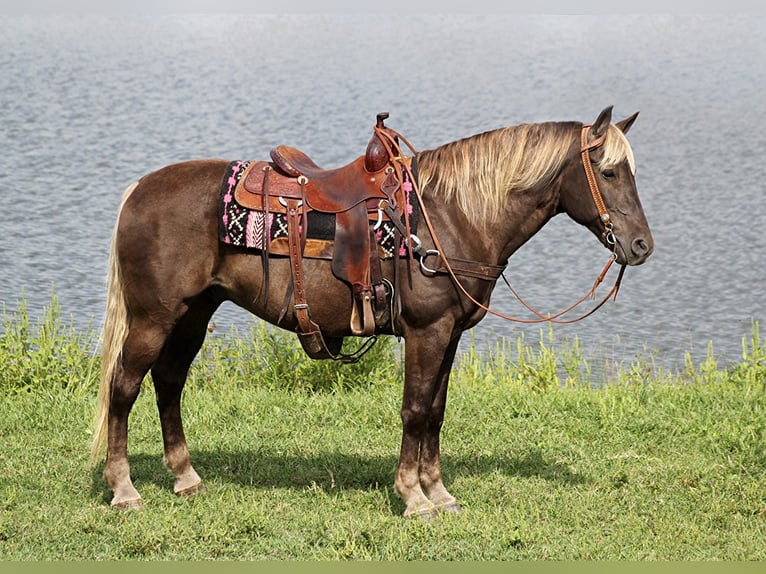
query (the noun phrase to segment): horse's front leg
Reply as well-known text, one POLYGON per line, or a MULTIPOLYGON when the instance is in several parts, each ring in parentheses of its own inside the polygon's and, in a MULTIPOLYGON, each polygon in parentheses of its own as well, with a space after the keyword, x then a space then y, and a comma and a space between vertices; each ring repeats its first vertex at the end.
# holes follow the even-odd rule
POLYGON ((459 341, 459 335, 453 338, 445 351, 437 377, 430 408, 430 413, 420 447, 420 457, 419 472, 420 484, 437 511, 444 512, 462 512, 461 508, 454 496, 449 493, 443 483, 440 462, 440 434, 444 418, 446 404, 448 384, 452 366, 459 341))
POLYGON ((448 378, 458 341, 457 337, 453 338, 451 325, 445 320, 427 328, 409 332, 405 349, 405 382, 401 413, 402 423, 402 440, 399 462, 395 482, 395 489, 406 505, 404 517, 432 518, 441 508, 458 509, 456 501, 447 491, 442 482, 439 459, 439 434, 442 426, 448 378))

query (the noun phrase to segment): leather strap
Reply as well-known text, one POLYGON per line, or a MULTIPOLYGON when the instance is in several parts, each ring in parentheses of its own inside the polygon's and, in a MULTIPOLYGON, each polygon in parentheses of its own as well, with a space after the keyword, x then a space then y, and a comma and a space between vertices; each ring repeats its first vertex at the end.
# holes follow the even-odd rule
POLYGON ((269 278, 269 252, 270 234, 269 199, 269 177, 271 169, 267 164, 263 169, 263 179, 264 215, 263 238, 261 254, 261 258, 264 278, 263 276, 262 288, 264 307, 268 305, 268 291, 270 283, 269 278))
POLYGON ((376 308, 378 310, 386 308, 386 293, 383 284, 383 277, 380 259, 378 252, 375 231, 370 226, 370 281, 376 308))
MULTIPOLYGON (((407 208, 407 194, 410 192, 405 187, 406 180, 405 173, 412 177, 411 158, 405 157, 402 151, 399 142, 399 138, 404 142, 414 154, 415 150, 402 135, 392 129, 380 126, 375 126, 374 130, 383 144, 389 157, 391 165, 393 166, 396 178, 400 182, 402 182, 402 187, 404 202, 402 209, 404 220, 404 236, 411 252, 414 252, 409 216, 409 211, 407 208)), ((412 282, 412 270, 414 267, 414 258, 411 258, 408 268, 408 278, 411 286, 412 282)), ((394 204, 387 207, 392 210, 398 206, 394 204)), ((395 217, 391 220, 396 222, 399 219, 395 217)))
POLYGON ((584 125, 581 131, 581 158, 589 188, 601 220, 605 228, 603 234, 604 237, 612 233, 612 225, 611 220, 598 186, 593 169, 589 151, 603 145, 606 136, 606 132, 599 136, 588 142, 588 137, 591 125, 584 125))
POLYGON ((432 269, 425 261, 430 255, 437 256, 437 252, 426 253, 421 259, 422 268, 426 273, 430 271, 441 274, 449 274, 450 268, 455 275, 473 278, 490 281, 494 281, 501 277, 504 271, 506 266, 502 266, 484 263, 452 257, 449 258, 449 265, 445 264, 444 260, 439 256, 432 269))
POLYGON ((318 326, 311 320, 305 292, 305 280, 302 268, 302 255, 300 225, 302 200, 287 199, 287 219, 289 250, 293 283, 294 307, 294 313, 298 324, 298 328, 301 333, 308 334, 319 330, 318 326))

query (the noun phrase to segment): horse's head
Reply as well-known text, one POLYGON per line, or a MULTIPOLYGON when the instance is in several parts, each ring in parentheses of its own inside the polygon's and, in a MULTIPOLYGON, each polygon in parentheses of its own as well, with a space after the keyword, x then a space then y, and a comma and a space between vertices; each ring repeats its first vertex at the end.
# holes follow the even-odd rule
POLYGON ((589 228, 615 256, 618 264, 639 265, 647 259, 654 249, 654 242, 637 191, 635 181, 635 165, 631 148, 625 136, 639 113, 614 124, 611 123, 612 107, 605 108, 591 126, 584 126, 578 141, 578 150, 575 157, 568 164, 563 175, 560 198, 560 210, 565 212, 574 220, 589 228))

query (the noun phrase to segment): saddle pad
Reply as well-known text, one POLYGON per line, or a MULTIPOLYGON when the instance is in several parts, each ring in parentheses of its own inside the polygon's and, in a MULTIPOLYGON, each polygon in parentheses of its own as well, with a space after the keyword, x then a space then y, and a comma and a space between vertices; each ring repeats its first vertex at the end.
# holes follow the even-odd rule
MULTIPOLYGON (((250 161, 233 161, 228 166, 221 185, 219 205, 219 238, 224 244, 251 249, 261 250, 269 246, 264 246, 265 229, 268 229, 269 244, 280 238, 286 238, 288 234, 286 215, 270 212, 267 220, 264 212, 248 209, 236 202, 235 192, 250 161)), ((333 241, 335 233, 335 214, 312 211, 307 215, 308 227, 308 238, 326 241, 333 241)), ((375 232, 378 241, 381 258, 392 258, 396 249, 395 240, 395 226, 389 221, 384 221, 375 232)), ((417 210, 409 206, 412 232, 416 234, 417 210)), ((398 247, 400 256, 407 256, 403 240, 398 247)), ((307 252, 305 257, 312 257, 307 252)))

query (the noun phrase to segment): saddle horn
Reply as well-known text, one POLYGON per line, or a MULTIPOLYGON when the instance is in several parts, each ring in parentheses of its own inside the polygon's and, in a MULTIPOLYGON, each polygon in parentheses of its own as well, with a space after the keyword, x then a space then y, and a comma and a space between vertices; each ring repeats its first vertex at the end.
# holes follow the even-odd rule
MULTIPOLYGON (((376 132, 374 133, 368 144, 365 154, 365 169, 369 172, 377 172, 384 168, 389 161, 388 151, 386 147, 380 139, 376 132)), ((382 112, 377 114, 376 119, 376 128, 381 130, 386 129, 384 122, 389 116, 389 112, 382 112)))

